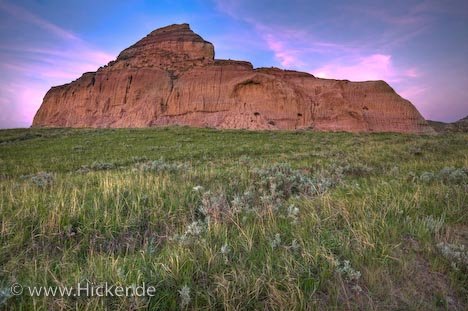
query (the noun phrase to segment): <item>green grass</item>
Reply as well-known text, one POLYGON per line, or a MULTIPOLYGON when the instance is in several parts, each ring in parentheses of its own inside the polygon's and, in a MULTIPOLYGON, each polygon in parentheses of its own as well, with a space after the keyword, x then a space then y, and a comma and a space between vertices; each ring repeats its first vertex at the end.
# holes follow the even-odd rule
POLYGON ((466 310, 468 306, 468 134, 430 136, 301 132, 269 132, 223 131, 174 127, 161 129, 28 129, 0 131, 0 309, 11 310, 96 310, 247 309, 298 310, 311 309, 466 310), (154 297, 31 297, 26 291, 20 296, 8 295, 8 289, 13 282, 26 286, 73 286, 86 280, 94 284, 149 285, 157 289, 154 297), (190 289, 186 299, 181 292, 185 285, 190 289))

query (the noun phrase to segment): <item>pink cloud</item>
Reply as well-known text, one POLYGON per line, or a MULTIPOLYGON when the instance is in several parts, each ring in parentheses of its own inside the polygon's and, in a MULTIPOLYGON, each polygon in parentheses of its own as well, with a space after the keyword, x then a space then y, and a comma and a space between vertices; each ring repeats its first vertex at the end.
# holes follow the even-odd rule
POLYGON ((318 68, 312 70, 311 72, 318 77, 327 78, 347 79, 356 81, 375 80, 382 80, 393 81, 399 77, 399 74, 393 65, 391 55, 381 54, 373 54, 371 55, 349 60, 347 63, 343 63, 338 60, 335 60, 318 68))
POLYGON ((89 71, 94 71, 101 66, 116 58, 111 54, 98 51, 94 51, 87 47, 83 46, 77 46, 70 50, 65 50, 59 52, 44 50, 36 51, 27 49, 23 50, 21 48, 13 49, 17 52, 28 55, 29 61, 20 61, 16 60, 4 61, 0 66, 8 70, 27 76, 31 76, 37 78, 43 78, 50 81, 59 80, 53 83, 68 82, 77 78, 84 72, 89 71))
POLYGON ((307 62, 313 54, 320 54, 330 56, 341 54, 356 54, 359 50, 352 46, 346 44, 342 44, 315 39, 313 35, 305 31, 292 28, 272 26, 268 26, 253 20, 249 20, 256 30, 260 38, 265 41, 266 45, 273 53, 276 59, 283 68, 291 68, 304 70, 311 65, 307 62))
POLYGON ((404 74, 405 76, 411 78, 417 78, 421 76, 422 75, 420 71, 416 68, 410 68, 406 70, 405 69, 404 74))
POLYGON ((11 82, 0 85, 0 90, 2 97, 0 100, 0 111, 3 111, 0 115, 0 125, 3 127, 16 127, 20 126, 25 127, 29 126, 35 113, 43 98, 49 86, 42 82, 33 82, 26 85, 26 84, 19 82, 11 82))
POLYGON ((337 59, 333 59, 326 64, 309 71, 317 77, 324 78, 345 79, 353 81, 384 80, 390 83, 398 84, 410 82, 413 79, 423 76, 419 69, 415 67, 407 68, 400 68, 394 64, 392 56, 388 54, 380 54, 376 53, 371 55, 352 57, 337 59))
POLYGON ((83 72, 94 71, 115 58, 114 55, 94 48, 69 31, 65 30, 18 6, 4 2, 0 2, 0 9, 5 11, 16 19, 34 24, 47 32, 45 36, 53 35, 60 38, 46 43, 53 48, 4 45, 0 45, 0 50, 4 56, 0 61, 3 77, 0 89, 2 96, 0 103, 0 127, 25 126, 31 124, 34 115, 39 107, 46 92, 51 86, 64 84, 80 77, 83 72), (10 57, 10 55, 18 55, 22 57, 10 57))
POLYGON ((285 67, 294 66, 300 66, 305 64, 300 60, 300 51, 299 51, 286 47, 284 43, 271 34, 265 35, 265 39, 269 48, 273 51, 276 58, 281 64, 281 65, 285 67))
POLYGON ((424 96, 427 89, 427 88, 423 86, 418 85, 414 85, 406 88, 401 89, 399 92, 400 95, 405 98, 411 101, 416 101, 420 99, 423 94, 424 96))
POLYGON ((0 63, 3 72, 12 72, 16 78, 9 83, 1 86, 0 91, 3 97, 0 109, 2 117, 0 120, 0 127, 25 126, 30 125, 35 114, 41 103, 43 98, 47 91, 51 86, 60 85, 67 83, 80 77, 82 73, 89 71, 94 71, 115 57, 101 52, 93 52, 86 48, 74 50, 72 54, 61 57, 56 55, 40 54, 32 54, 30 62, 18 62, 0 63), (72 56, 77 57, 74 60, 72 56))

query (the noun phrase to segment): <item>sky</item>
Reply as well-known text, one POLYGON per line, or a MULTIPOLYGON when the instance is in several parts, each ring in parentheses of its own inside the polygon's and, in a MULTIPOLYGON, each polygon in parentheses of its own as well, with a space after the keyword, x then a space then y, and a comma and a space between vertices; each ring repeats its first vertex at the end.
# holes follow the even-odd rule
POLYGON ((248 60, 256 67, 276 67, 304 71, 323 78, 346 79, 353 81, 385 80, 402 96, 412 102, 426 119, 453 122, 468 115, 468 0, 397 0, 389 1, 371 0, 337 1, 291 0, 287 1, 261 0, 162 1, 18 0, 0 0, 0 128, 29 127, 49 87, 68 83, 80 77, 82 73, 95 70, 116 58, 119 52, 137 41, 156 28, 176 23, 189 23, 193 30, 215 46, 216 58, 248 60))

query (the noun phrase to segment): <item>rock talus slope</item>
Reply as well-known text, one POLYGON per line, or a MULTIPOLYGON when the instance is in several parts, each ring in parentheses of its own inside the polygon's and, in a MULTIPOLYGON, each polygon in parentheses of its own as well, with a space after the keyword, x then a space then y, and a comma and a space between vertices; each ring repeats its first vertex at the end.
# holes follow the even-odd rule
POLYGON ((46 95, 33 121, 33 127, 143 127, 173 125, 185 125, 199 127, 260 130, 267 129, 311 129, 329 131, 433 133, 432 129, 410 102, 402 98, 384 81, 353 82, 340 80, 319 79, 307 73, 271 68, 255 68, 247 61, 215 60, 213 45, 194 33, 186 23, 157 29, 135 44, 121 52, 117 59, 93 72, 83 74, 80 78, 68 84, 51 88, 46 95))

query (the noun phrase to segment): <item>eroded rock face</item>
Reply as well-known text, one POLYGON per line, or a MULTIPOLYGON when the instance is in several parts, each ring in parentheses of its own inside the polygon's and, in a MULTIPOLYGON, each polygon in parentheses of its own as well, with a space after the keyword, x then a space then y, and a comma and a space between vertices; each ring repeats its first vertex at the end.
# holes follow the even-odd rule
POLYGON ((433 131, 412 104, 398 95, 388 84, 382 81, 354 82, 316 78, 307 73, 269 68, 254 69, 248 61, 214 60, 214 46, 189 29, 187 24, 168 26, 154 31, 137 43, 121 52, 115 61, 66 85, 50 88, 33 121, 34 127, 143 127, 172 125, 259 130, 268 129, 314 129, 318 130, 364 132, 379 131, 422 133, 432 133, 433 131))

